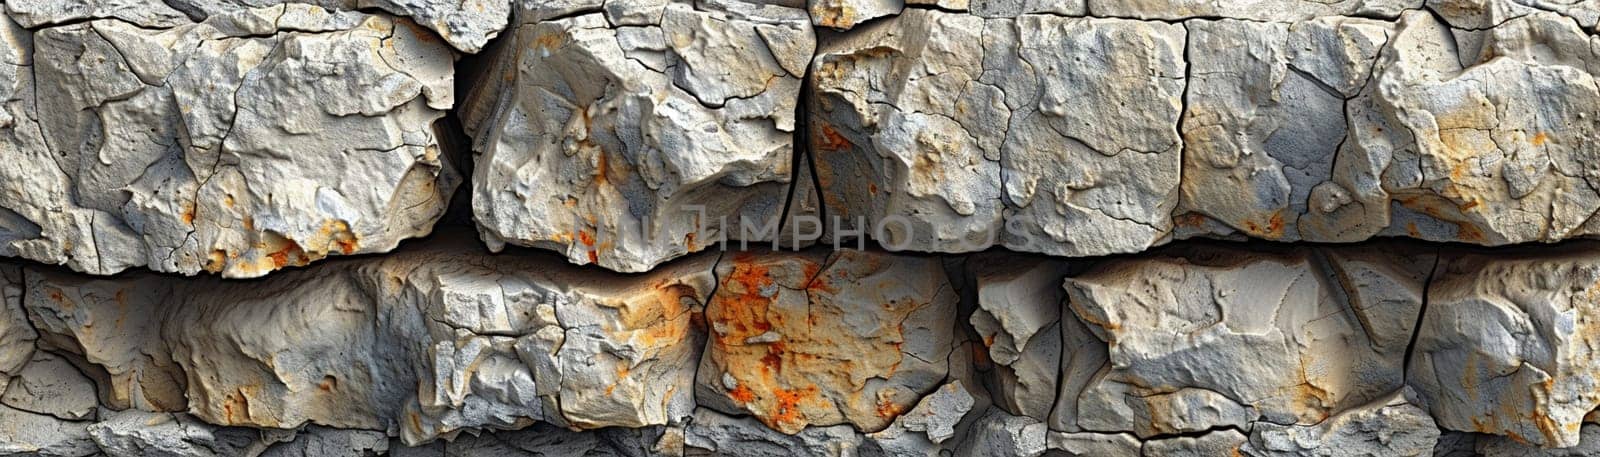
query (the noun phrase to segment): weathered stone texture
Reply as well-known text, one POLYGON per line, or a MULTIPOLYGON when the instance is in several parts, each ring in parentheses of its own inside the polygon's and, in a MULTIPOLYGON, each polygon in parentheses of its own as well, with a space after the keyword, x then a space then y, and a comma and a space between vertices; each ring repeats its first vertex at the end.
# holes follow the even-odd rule
POLYGON ((8 21, 0 21, 5 41, 5 115, 0 120, 0 147, 8 159, 0 163, 0 255, 17 256, 97 274, 111 274, 133 267, 188 274, 210 271, 233 277, 251 277, 333 255, 390 251, 401 239, 428 234, 458 180, 440 150, 436 122, 453 103, 450 50, 402 20, 291 4, 244 10, 155 30, 112 19, 72 23, 29 32, 8 21))
POLYGON ((923 393, 937 387, 950 371, 948 363, 957 327, 953 321, 957 298, 937 259, 837 251, 830 255, 804 253, 761 255, 739 253, 718 265, 717 276, 722 282, 706 308, 705 320, 712 334, 698 373, 696 401, 728 413, 748 413, 766 425, 786 433, 794 433, 809 425, 850 424, 863 433, 882 430, 897 416, 913 407, 923 393))
POLYGON ((406 16, 438 35, 456 49, 470 53, 477 52, 505 26, 512 2, 505 0, 472 0, 450 1, 428 0, 140 0, 127 1, 79 0, 9 0, 4 7, 7 15, 25 27, 33 28, 92 19, 114 19, 145 28, 166 28, 219 16, 226 16, 250 9, 283 4, 294 10, 306 6, 315 14, 325 14, 329 11, 351 11, 359 9, 376 9, 400 16, 406 16))
MULTIPOLYGON (((1402 387, 1405 347, 1378 345, 1376 341, 1394 338, 1409 339, 1410 328, 1396 329, 1400 335, 1384 335, 1358 318, 1351 296, 1359 296, 1364 283, 1338 280, 1324 257, 1310 251, 1258 252, 1200 248, 1147 259, 1113 261, 1067 281, 1071 310, 1107 348, 1108 362, 1079 392, 1062 392, 1077 397, 1076 412, 1056 410, 1061 420, 1075 416, 1077 427, 1096 432, 1130 431, 1142 437, 1197 432, 1226 427, 1245 429, 1256 421, 1307 426, 1318 424, 1340 411, 1365 404, 1402 387)), ((1415 266, 1425 272, 1433 262, 1422 252, 1413 264, 1397 263, 1400 270, 1415 266)), ((1383 282, 1413 281, 1420 289, 1422 277, 1403 275, 1383 282)), ((1420 308, 1420 301, 1390 305, 1420 308)))
POLYGON ((1600 1, 1549 0, 0 0, 0 339, 0 456, 410 456, 1347 456, 1590 455, 1600 451, 1599 245, 1600 159, 1593 144, 1600 118, 1600 1))
POLYGON ((641 272, 670 259, 698 251, 721 239, 773 240, 777 234, 741 234, 741 219, 753 230, 780 222, 791 182, 795 107, 814 39, 804 10, 772 5, 712 2, 695 9, 686 4, 660 4, 641 11, 584 13, 550 20, 536 19, 541 11, 526 12, 504 45, 490 53, 491 63, 463 109, 463 118, 478 155, 473 178, 473 210, 485 241, 495 250, 508 243, 562 251, 573 263, 594 264, 617 271, 641 272))
POLYGON ((1410 381, 1425 398, 1436 421, 1450 429, 1510 436, 1543 447, 1569 447, 1577 445, 1584 416, 1600 405, 1600 394, 1594 387, 1600 374, 1597 360, 1594 323, 1600 290, 1600 265, 1595 264, 1594 245, 1564 253, 1496 253, 1463 256, 1442 261, 1428 292, 1430 306, 1419 327, 1410 381))
POLYGON ((829 214, 852 222, 892 249, 970 252, 996 245, 1018 250, 1068 256, 1087 256, 1139 251, 1166 240, 1177 198, 1181 143, 1176 128, 1183 101, 1185 32, 1182 26, 1157 22, 1034 15, 996 20, 925 10, 912 10, 823 46, 813 64, 814 103, 811 143, 829 214))
POLYGON ((244 288, 216 280, 184 280, 146 275, 83 282, 69 274, 38 272, 29 275, 31 293, 25 303, 46 344, 82 356, 101 377, 103 404, 152 411, 188 411, 204 421, 224 425, 291 428, 308 423, 337 427, 388 430, 415 444, 470 428, 520 428, 541 420, 575 428, 636 427, 680 422, 692 412, 691 385, 702 336, 694 321, 712 286, 710 258, 685 261, 644 276, 627 278, 564 266, 548 255, 484 257, 457 236, 458 241, 367 262, 338 263, 312 271, 284 273, 244 288))

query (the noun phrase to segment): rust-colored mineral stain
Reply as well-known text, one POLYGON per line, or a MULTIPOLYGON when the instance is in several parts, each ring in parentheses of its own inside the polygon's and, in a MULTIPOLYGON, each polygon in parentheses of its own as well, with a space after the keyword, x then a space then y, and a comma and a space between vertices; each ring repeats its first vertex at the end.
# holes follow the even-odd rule
POLYGON ((816 140, 816 145, 818 149, 829 152, 835 152, 849 149, 854 146, 850 141, 836 131, 832 126, 824 124, 819 130, 819 134, 816 140))
POLYGON ((782 341, 777 341, 767 345, 766 355, 761 358, 761 362, 763 370, 769 370, 775 373, 781 373, 782 369, 782 364, 786 351, 786 347, 782 341))
POLYGON ((755 399, 755 395, 748 387, 741 383, 733 389, 727 391, 730 398, 743 405, 752 403, 755 399))
POLYGON ((790 426, 803 425, 799 405, 808 398, 815 396, 818 389, 814 385, 803 389, 773 389, 776 404, 770 419, 773 423, 790 426))
POLYGON ((318 389, 324 392, 330 392, 337 388, 338 383, 337 378, 331 375, 327 375, 318 383, 318 389))
POLYGON ((534 39, 534 45, 547 51, 548 51, 560 48, 564 44, 564 40, 562 36, 558 34, 541 34, 534 39))
POLYGON ((1407 222, 1406 227, 1408 235, 1413 238, 1421 238, 1422 236, 1419 229, 1415 223, 1416 222, 1407 222))
POLYGON ((1537 147, 1542 147, 1548 140, 1548 135, 1544 132, 1537 132, 1531 140, 1531 144, 1537 147))
POLYGON ((195 218, 195 209, 193 204, 188 204, 185 208, 180 215, 183 222, 187 225, 193 225, 195 218))
POLYGON ((904 412, 904 408, 895 404, 887 398, 881 398, 876 404, 876 413, 878 417, 888 420, 892 420, 904 412))
POLYGON ((358 248, 357 242, 353 240, 342 239, 336 241, 342 253, 348 255, 354 253, 358 248))
POLYGON ((308 259, 304 256, 303 252, 297 243, 293 240, 284 240, 285 245, 278 250, 268 254, 276 268, 282 268, 290 264, 291 260, 297 260, 302 264, 307 263, 308 259), (291 259, 291 255, 295 256, 295 259, 291 259))
POLYGON ((719 293, 715 314, 709 316, 714 322, 722 324, 726 332, 718 332, 717 339, 718 344, 731 345, 743 344, 744 339, 767 332, 772 327, 766 315, 771 299, 762 295, 762 290, 772 287, 773 283, 768 268, 754 261, 750 254, 742 252, 735 255, 733 262, 733 270, 724 284, 726 294, 719 293))

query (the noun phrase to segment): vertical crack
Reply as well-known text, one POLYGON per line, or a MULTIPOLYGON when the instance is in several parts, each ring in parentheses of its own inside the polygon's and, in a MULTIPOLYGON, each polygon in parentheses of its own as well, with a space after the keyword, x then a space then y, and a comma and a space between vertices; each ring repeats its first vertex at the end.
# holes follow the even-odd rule
POLYGON ((1413 326, 1413 330, 1408 343, 1405 349, 1402 367, 1402 378, 1404 386, 1409 384, 1412 362, 1414 358, 1414 351, 1427 315, 1430 303, 1431 283, 1437 275, 1443 254, 1442 250, 1435 249, 1434 262, 1423 284, 1421 303, 1413 326))

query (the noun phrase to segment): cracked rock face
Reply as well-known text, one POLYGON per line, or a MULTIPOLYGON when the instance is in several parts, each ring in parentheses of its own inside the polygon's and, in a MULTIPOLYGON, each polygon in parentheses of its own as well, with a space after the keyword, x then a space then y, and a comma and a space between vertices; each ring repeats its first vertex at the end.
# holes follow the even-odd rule
POLYGON ((1600 0, 0 0, 0 456, 347 457, 606 456, 1454 456, 1591 455, 1600 452, 1600 331, 1600 231, 1600 160, 1593 145, 1600 119, 1600 0))
POLYGON ((540 11, 525 12, 503 47, 491 53, 485 76, 468 97, 463 117, 477 153, 472 190, 473 210, 484 240, 495 250, 509 243, 561 251, 572 263, 597 265, 615 271, 640 272, 725 239, 764 241, 775 240, 791 182, 795 106, 814 40, 804 10, 772 5, 714 1, 696 9, 679 3, 540 19, 540 11))
POLYGON ((1387 328, 1367 324, 1358 308, 1388 308, 1389 313, 1415 316, 1421 301, 1364 302, 1363 287, 1420 287, 1433 263, 1426 252, 1390 258, 1389 270, 1360 269, 1361 278, 1346 279, 1351 269, 1338 266, 1346 260, 1306 251, 1254 252, 1198 248, 1144 259, 1114 261, 1066 281, 1070 310, 1105 347, 1107 362, 1077 391, 1062 390, 1061 396, 1077 396, 1076 403, 1056 407, 1056 427, 1069 431, 1072 426, 1091 431, 1130 431, 1143 438, 1227 428, 1246 429, 1255 422, 1305 426, 1320 424, 1339 411, 1370 402, 1402 387, 1405 347, 1382 344, 1389 340, 1409 340, 1411 328, 1387 328))
POLYGON ((792 434, 809 425, 849 424, 861 432, 877 432, 917 403, 920 394, 937 386, 948 375, 954 325, 952 318, 957 299, 936 259, 839 251, 827 256, 806 253, 758 255, 740 253, 719 264, 716 275, 721 281, 704 314, 711 336, 698 373, 696 400, 726 413, 747 413, 773 429, 792 434))
POLYGON ((7 305, 22 310, 9 341, 26 357, 8 361, 0 417, 23 428, 0 428, 0 445, 52 455, 410 455, 995 455, 1428 455, 1433 448, 1515 454, 1529 446, 1582 447, 1582 424, 1595 408, 1584 323, 1596 278, 1591 245, 1565 250, 1428 248, 1391 241, 1350 246, 1264 247, 1192 243, 1090 263, 998 252, 955 258, 825 249, 693 255, 635 276, 576 266, 542 251, 487 254, 462 230, 386 256, 335 260, 249 282, 135 273, 105 279, 38 265, 6 268, 7 305), (1466 440, 1440 430, 1477 432, 1466 440))
POLYGON ((1428 293, 1431 305, 1419 328, 1411 382, 1432 406, 1431 413, 1441 425, 1452 429, 1509 436, 1542 447, 1570 447, 1578 444, 1584 416, 1600 405, 1600 395, 1592 388, 1600 374, 1595 351, 1595 297, 1600 295, 1600 266, 1593 261, 1594 246, 1587 245, 1566 255, 1500 253, 1463 256, 1442 262, 1428 293))
POLYGON ((166 28, 220 16, 227 16, 257 8, 284 5, 292 9, 305 9, 317 14, 362 9, 377 9, 399 16, 407 17, 428 29, 456 49, 468 53, 478 52, 488 41, 505 28, 512 3, 507 1, 483 0, 443 1, 435 0, 181 0, 145 1, 53 0, 9 0, 5 6, 7 15, 25 27, 31 28, 96 19, 113 19, 144 28, 166 28))
POLYGON ((283 273, 243 289, 217 280, 193 281, 146 275, 84 282, 68 274, 40 272, 29 277, 32 292, 24 304, 48 344, 82 357, 99 379, 103 404, 149 411, 187 411, 209 423, 238 426, 291 428, 306 424, 385 430, 415 444, 469 428, 521 428, 539 420, 575 428, 636 427, 680 422, 694 409, 690 396, 701 332, 694 322, 713 285, 708 257, 681 262, 645 276, 624 278, 601 272, 533 267, 558 261, 547 256, 456 264, 438 261, 472 249, 459 235, 456 243, 367 262, 346 262, 306 272, 283 273))
POLYGON ((814 103, 811 142, 827 210, 863 229, 887 248, 967 253, 996 245, 1016 250, 1066 256, 1088 256, 1139 251, 1165 240, 1171 228, 1171 214, 1177 202, 1181 142, 1175 129, 1182 106, 1185 34, 1182 26, 1156 22, 1030 15, 1009 19, 994 19, 914 9, 823 46, 813 64, 814 103))
POLYGON ((247 10, 155 30, 109 18, 27 31, 6 20, 0 26, 7 36, 6 101, 2 147, 12 159, 0 164, 0 254, 67 266, 88 273, 109 274, 135 267, 191 275, 206 271, 230 277, 252 277, 334 255, 386 252, 403 239, 428 234, 458 180, 441 153, 435 123, 452 104, 452 59, 447 48, 399 20, 356 13, 338 13, 294 4, 247 10))

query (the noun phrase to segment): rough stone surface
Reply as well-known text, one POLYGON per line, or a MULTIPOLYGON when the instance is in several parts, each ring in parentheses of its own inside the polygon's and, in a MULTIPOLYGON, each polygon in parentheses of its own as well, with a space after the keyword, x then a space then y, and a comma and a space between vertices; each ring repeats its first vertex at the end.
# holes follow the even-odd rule
POLYGON ((1181 141, 1176 128, 1182 106, 1185 34, 1182 26, 1156 22, 1029 15, 1013 19, 985 20, 979 17, 911 9, 899 17, 862 28, 819 49, 811 77, 817 93, 812 108, 811 143, 829 215, 845 219, 889 248, 968 253, 997 244, 1015 250, 1070 256, 1089 256, 1142 250, 1167 238, 1178 195, 1181 141))
POLYGON ((5 113, 0 119, 0 149, 9 159, 0 164, 0 254, 67 266, 94 274, 112 274, 135 266, 190 275, 209 270, 231 277, 251 277, 332 255, 385 252, 406 238, 428 234, 458 180, 440 150, 436 122, 453 103, 450 50, 396 19, 353 13, 333 13, 299 3, 245 10, 154 30, 114 19, 74 22, 30 32, 0 20, 0 34, 9 37, 0 47, 5 113))
POLYGON ((1425 411, 1407 402, 1403 396, 1397 394, 1388 398, 1380 399, 1372 404, 1344 411, 1314 426, 1286 426, 1267 422, 1257 423, 1251 431, 1249 441, 1239 450, 1246 455, 1277 456, 1323 455, 1328 456, 1424 456, 1433 454, 1440 432, 1425 411))
POLYGON ((226 16, 250 9, 283 4, 293 8, 309 5, 316 14, 325 14, 329 11, 351 11, 359 9, 375 9, 410 18, 461 51, 469 53, 477 52, 506 25, 512 2, 501 0, 470 0, 452 1, 430 0, 181 0, 159 1, 43 0, 10 0, 4 5, 7 15, 25 27, 33 28, 93 19, 114 19, 147 28, 164 28, 220 16, 226 16))
POLYGON ((1595 307, 1600 304, 1600 264, 1596 264, 1595 246, 1589 245, 1564 253, 1494 252, 1442 260, 1428 293, 1430 305, 1420 324, 1409 383, 1423 396, 1436 422, 1449 429, 1509 436, 1543 447, 1570 447, 1578 444, 1583 418, 1600 404, 1600 393, 1593 388, 1600 376, 1600 353, 1596 353, 1595 307))
POLYGON ((417 456, 1359 456, 1592 455, 1600 444, 1600 362, 1591 322, 1599 313, 1600 212, 1600 167, 1592 145, 1600 120, 1600 2, 1567 0, 0 0, 0 456, 417 456))
POLYGON ((92 417, 97 407, 95 385, 64 358, 38 350, 24 368, 19 372, 0 397, 0 403, 20 410, 49 415, 64 420, 80 420, 92 417))
POLYGON ((721 281, 704 314, 711 336, 697 376, 696 401, 727 413, 747 413, 776 430, 792 434, 809 425, 849 424, 861 432, 877 432, 917 403, 920 395, 937 387, 950 371, 948 360, 954 346, 956 296, 937 259, 838 251, 828 255, 811 253, 733 254, 716 268, 721 281))
POLYGON ((312 271, 285 273, 242 289, 216 280, 189 281, 146 275, 84 282, 64 274, 42 272, 29 276, 33 291, 26 306, 49 343, 83 355, 103 375, 105 404, 155 411, 188 411, 208 423, 289 429, 305 424, 385 430, 415 444, 468 428, 520 428, 541 420, 576 428, 635 427, 676 423, 690 414, 694 363, 699 358, 701 331, 692 323, 712 287, 710 257, 682 262, 641 277, 623 277, 564 266, 552 257, 474 254, 459 232, 454 241, 369 262, 345 262, 312 271), (440 261, 465 255, 480 259, 462 263, 440 261), (107 335, 143 335, 139 338, 108 339, 107 335))
POLYGON ((468 96, 462 115, 477 155, 472 187, 473 211, 485 241, 495 250, 509 243, 562 251, 573 263, 598 265, 615 271, 639 272, 725 239, 774 241, 789 191, 798 94, 815 39, 804 10, 772 5, 712 2, 701 11, 684 4, 661 4, 639 13, 641 21, 617 27, 609 12, 521 22, 513 29, 506 45, 491 53, 486 74, 468 96))
MULTIPOLYGON (((1402 387, 1405 347, 1379 344, 1390 339, 1409 340, 1411 328, 1393 329, 1400 334, 1386 336, 1382 327, 1366 325, 1355 310, 1368 282, 1405 284, 1418 289, 1432 264, 1431 253, 1402 253, 1390 258, 1397 275, 1349 282, 1340 276, 1339 259, 1302 249, 1252 252, 1199 247, 1171 251, 1169 255, 1112 261, 1066 281, 1071 310, 1106 347, 1109 361, 1083 387, 1081 392, 1063 391, 1060 396, 1076 395, 1076 411, 1055 410, 1057 428, 1066 430, 1072 417, 1083 430, 1106 432, 1130 431, 1141 437, 1198 432, 1227 427, 1244 430, 1257 421, 1308 426, 1319 424, 1340 411, 1365 404, 1402 387)), ((1377 306, 1419 309, 1422 303, 1400 301, 1377 306)))
POLYGON ((977 309, 971 313, 970 323, 988 349, 988 357, 996 365, 990 380, 996 403, 1008 412, 1042 421, 1048 419, 1055 400, 1062 356, 1062 311, 1066 300, 1060 281, 1066 274, 1065 262, 1037 259, 1020 260, 1013 256, 991 255, 969 259, 966 268, 977 291, 977 309))

